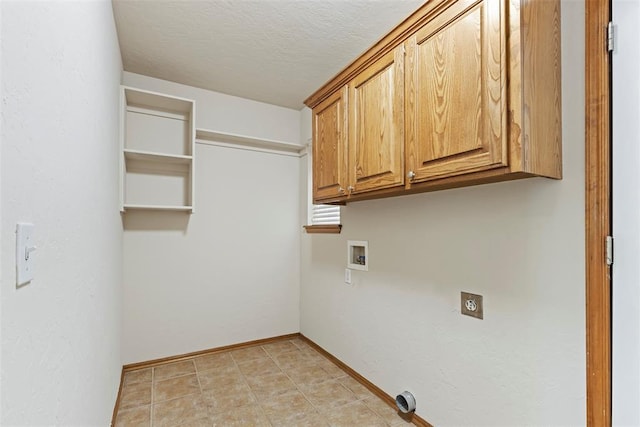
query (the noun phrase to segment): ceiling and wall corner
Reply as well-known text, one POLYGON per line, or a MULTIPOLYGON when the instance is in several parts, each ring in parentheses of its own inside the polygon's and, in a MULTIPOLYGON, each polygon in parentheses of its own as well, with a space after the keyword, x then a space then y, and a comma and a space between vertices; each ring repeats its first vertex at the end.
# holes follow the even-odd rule
POLYGON ((422 4, 425 0, 365 0, 257 1, 216 0, 210 1, 151 1, 113 0, 113 6, 124 67, 126 71, 299 110, 303 107, 303 100, 422 4))
POLYGON ((196 100, 196 124, 197 128, 242 135, 259 138, 282 141, 294 144, 299 143, 299 111, 266 103, 253 101, 239 97, 211 91, 129 72, 123 71, 122 82, 126 85, 190 99, 196 100), (246 123, 245 117, 251 117, 251 124, 246 123))

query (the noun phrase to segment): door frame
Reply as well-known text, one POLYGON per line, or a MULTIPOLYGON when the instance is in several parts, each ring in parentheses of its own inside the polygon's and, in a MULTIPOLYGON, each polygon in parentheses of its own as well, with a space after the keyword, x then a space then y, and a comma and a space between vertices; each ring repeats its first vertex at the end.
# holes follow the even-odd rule
POLYGON ((585 154, 585 178, 586 192, 585 196, 586 292, 586 416, 588 426, 611 426, 611 268, 606 264, 605 238, 611 235, 611 123, 610 56, 605 46, 607 26, 611 19, 611 0, 586 0, 585 5, 585 154))

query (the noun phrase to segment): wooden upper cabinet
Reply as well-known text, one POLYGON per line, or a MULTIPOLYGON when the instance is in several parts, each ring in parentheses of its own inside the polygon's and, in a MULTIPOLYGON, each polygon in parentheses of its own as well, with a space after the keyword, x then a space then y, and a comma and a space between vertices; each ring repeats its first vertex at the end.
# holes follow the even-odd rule
POLYGON ((347 89, 345 87, 330 96, 313 109, 313 121, 312 125, 313 139, 313 191, 314 200, 320 201, 340 197, 346 193, 346 164, 347 112, 347 89))
POLYGON ((402 45, 383 56, 357 76, 348 84, 349 96, 349 115, 348 164, 349 193, 353 194, 402 185, 404 181, 404 159, 403 154, 404 138, 404 50, 402 45))
POLYGON ((315 194, 321 194, 326 203, 340 203, 539 176, 558 179, 562 177, 561 109, 560 0, 429 0, 304 102, 314 111, 314 144, 324 152, 314 158, 315 194), (333 131, 318 132, 320 118, 333 131), (330 107, 339 101, 345 118, 339 119, 338 107, 330 107))
POLYGON ((407 40, 407 68, 405 78, 407 92, 406 131, 407 135, 406 159, 409 181, 416 182, 435 179, 507 165, 506 112, 505 19, 502 0, 459 0, 425 25, 407 40))

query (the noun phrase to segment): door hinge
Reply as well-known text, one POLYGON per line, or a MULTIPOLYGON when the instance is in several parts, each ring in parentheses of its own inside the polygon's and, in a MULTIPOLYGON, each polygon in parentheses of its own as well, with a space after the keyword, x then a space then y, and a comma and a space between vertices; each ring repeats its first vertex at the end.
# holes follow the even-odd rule
POLYGON ((613 263, 613 237, 611 236, 607 236, 605 240, 605 250, 606 264, 610 267, 613 263))
POLYGON ((606 37, 606 43, 607 51, 609 52, 613 52, 615 47, 614 43, 615 41, 614 26, 612 22, 609 22, 607 26, 606 37))

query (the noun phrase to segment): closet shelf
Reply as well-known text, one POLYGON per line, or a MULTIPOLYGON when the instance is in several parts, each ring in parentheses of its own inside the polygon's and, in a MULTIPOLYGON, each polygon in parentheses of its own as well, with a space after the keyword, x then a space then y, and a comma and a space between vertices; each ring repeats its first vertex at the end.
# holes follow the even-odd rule
POLYGON ((140 150, 124 149, 125 160, 148 161, 154 161, 167 163, 184 164, 188 164, 193 160, 193 156, 181 155, 175 155, 157 152, 146 151, 140 150))
POLYGON ((192 212, 193 208, 192 206, 182 206, 160 205, 153 205, 131 204, 124 204, 124 210, 154 210, 175 211, 179 211, 192 212))
POLYGON ((196 142, 204 142, 202 143, 212 142, 230 144, 260 149, 281 151, 291 153, 300 153, 305 147, 301 145, 289 142, 261 138, 211 130, 207 129, 196 129, 196 142))
POLYGON ((126 100, 126 107, 134 110, 138 108, 151 111, 156 113, 160 113, 164 112, 176 114, 182 116, 189 116, 192 114, 194 101, 189 99, 169 95, 156 92, 143 90, 136 88, 126 86, 122 86, 125 92, 126 100))

